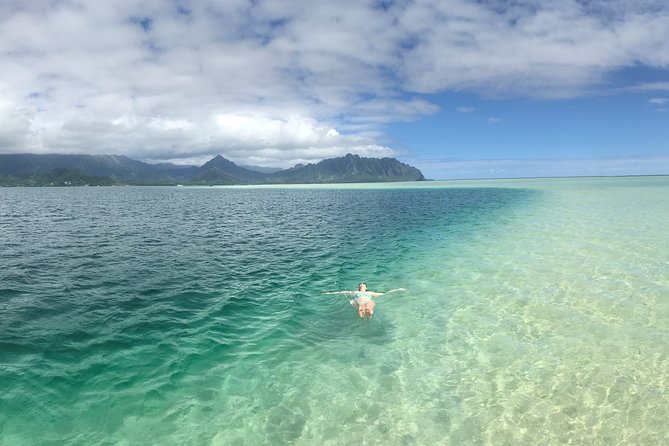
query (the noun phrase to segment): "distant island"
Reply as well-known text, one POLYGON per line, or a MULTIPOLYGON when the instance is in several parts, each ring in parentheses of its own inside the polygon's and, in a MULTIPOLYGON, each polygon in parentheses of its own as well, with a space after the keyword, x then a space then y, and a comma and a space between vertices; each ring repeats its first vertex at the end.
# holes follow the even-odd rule
POLYGON ((426 181, 421 171, 394 158, 368 158, 350 154, 343 157, 326 159, 314 164, 299 165, 283 170, 269 169, 251 166, 239 166, 219 154, 202 166, 181 166, 168 163, 151 164, 118 155, 11 154, 0 154, 0 186, 90 186, 113 185, 230 185, 343 183, 372 182, 426 181))

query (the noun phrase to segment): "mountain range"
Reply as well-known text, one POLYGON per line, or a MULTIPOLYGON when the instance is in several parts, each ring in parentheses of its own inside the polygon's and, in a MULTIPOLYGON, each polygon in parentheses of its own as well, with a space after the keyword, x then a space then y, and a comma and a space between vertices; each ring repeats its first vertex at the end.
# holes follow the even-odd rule
POLYGON ((219 154, 202 166, 181 166, 168 163, 150 164, 119 155, 5 154, 0 154, 0 186, 99 185, 119 185, 123 184, 144 185, 214 185, 334 183, 411 181, 426 180, 420 170, 393 158, 367 158, 351 154, 338 158, 326 159, 315 164, 299 165, 283 170, 239 166, 219 154))

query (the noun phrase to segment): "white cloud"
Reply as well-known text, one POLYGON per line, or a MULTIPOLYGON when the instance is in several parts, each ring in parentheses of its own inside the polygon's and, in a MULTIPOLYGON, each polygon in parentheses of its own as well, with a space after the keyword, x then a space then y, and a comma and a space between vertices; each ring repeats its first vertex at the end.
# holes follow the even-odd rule
POLYGON ((669 60, 669 17, 666 5, 656 1, 659 9, 652 15, 620 3, 613 9, 606 8, 606 3, 598 2, 599 15, 589 14, 582 4, 574 1, 552 2, 521 1, 510 4, 495 1, 471 3, 457 0, 438 2, 414 1, 400 21, 412 35, 420 36, 418 45, 404 57, 408 62, 403 68, 408 87, 426 93, 438 91, 448 88, 473 90, 492 96, 570 97, 584 92, 603 81, 607 72, 639 63, 665 68, 669 60), (603 13, 617 14, 615 20, 603 13))
POLYGON ((351 106, 348 111, 348 116, 347 121, 352 122, 384 123, 402 121, 411 121, 423 116, 431 115, 439 111, 439 107, 427 101, 417 98, 402 100, 391 98, 377 98, 363 101, 351 106))
POLYGON ((457 112, 462 113, 470 113, 475 111, 476 109, 473 107, 458 107, 456 110, 457 112))
POLYGON ((295 116, 291 116, 285 119, 273 119, 262 116, 244 115, 231 113, 214 116, 214 128, 212 133, 218 137, 221 143, 225 142, 231 147, 265 147, 277 149, 295 147, 309 147, 328 146, 333 144, 333 142, 347 140, 335 130, 326 126, 322 126, 314 120, 295 116))
POLYGON ((25 108, 21 108, 5 94, 0 90, 0 147, 21 147, 26 145, 30 132, 30 124, 33 114, 25 108))
MULTIPOLYGON (((608 75, 621 69, 641 65, 662 69, 669 67, 669 7, 662 1, 539 2, 535 0, 504 1, 426 0, 389 3, 383 8, 372 2, 282 2, 241 0, 225 1, 204 0, 183 5, 157 0, 50 2, 0 2, 0 65, 3 69, 0 97, 0 152, 124 153, 140 159, 200 159, 220 152, 236 161, 262 159, 267 164, 316 159, 347 151, 396 155, 397 151, 385 146, 384 124, 414 120, 439 111, 429 95, 447 90, 465 91, 496 97, 564 98, 607 86, 608 75)), ((638 84, 635 91, 669 91, 669 83, 638 84)))
MULTIPOLYGON (((336 129, 309 118, 293 116, 282 119, 250 114, 226 113, 213 116, 207 120, 194 122, 185 120, 162 118, 144 118, 140 116, 124 116, 111 122, 89 120, 77 118, 69 120, 60 126, 44 126, 39 133, 42 145, 57 153, 81 153, 81 147, 95 147, 94 153, 114 153, 132 156, 141 153, 143 159, 153 161, 169 161, 181 164, 200 164, 210 158, 213 154, 220 153, 240 164, 254 164, 278 167, 289 167, 297 163, 317 162, 321 159, 355 153, 365 156, 396 156, 398 151, 376 143, 375 139, 361 135, 341 135, 336 129)), ((44 152, 38 148, 35 152, 44 152)))
POLYGON ((366 156, 394 156, 397 152, 390 148, 376 144, 373 140, 360 135, 342 135, 335 129, 312 119, 294 116, 283 119, 269 118, 258 115, 242 115, 233 113, 216 116, 213 121, 214 129, 206 132, 214 136, 213 143, 225 153, 230 154, 236 159, 244 159, 245 164, 258 163, 262 165, 272 164, 281 167, 288 167, 298 162, 305 163, 318 161, 324 158, 340 156, 350 152, 366 156))
POLYGON ((488 123, 490 124, 494 124, 500 122, 501 120, 501 119, 494 117, 489 117, 488 119, 488 123))
POLYGON ((653 82, 651 83, 643 83, 626 89, 629 91, 635 92, 656 91, 669 91, 669 82, 653 82))
POLYGON ((649 103, 654 104, 658 104, 660 105, 665 104, 669 102, 669 98, 652 98, 648 100, 649 103))
POLYGON ((153 129, 159 131, 163 131, 178 130, 185 131, 193 129, 195 126, 195 124, 187 120, 183 119, 167 119, 158 117, 154 117, 149 120, 148 126, 153 129))

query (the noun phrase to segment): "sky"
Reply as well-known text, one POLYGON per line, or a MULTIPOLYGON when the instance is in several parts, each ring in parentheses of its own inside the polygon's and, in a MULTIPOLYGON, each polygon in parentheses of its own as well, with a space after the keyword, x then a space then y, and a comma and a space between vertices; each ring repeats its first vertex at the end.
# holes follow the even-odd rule
POLYGON ((351 153, 369 157, 391 156, 421 169, 426 177, 436 179, 545 176, 669 174, 669 3, 665 0, 413 0, 344 0, 340 1, 288 0, 120 0, 107 2, 88 0, 1 0, 0 5, 0 153, 72 153, 125 155, 142 161, 200 165, 219 153, 238 164, 285 168, 351 153))

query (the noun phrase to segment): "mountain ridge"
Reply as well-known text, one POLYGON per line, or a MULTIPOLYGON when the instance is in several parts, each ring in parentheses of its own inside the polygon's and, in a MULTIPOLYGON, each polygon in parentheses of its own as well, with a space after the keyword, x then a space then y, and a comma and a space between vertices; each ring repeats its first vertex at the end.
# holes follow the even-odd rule
POLYGON ((314 164, 300 165, 268 175, 267 178, 274 183, 293 183, 296 179, 303 183, 387 182, 394 181, 421 181, 426 180, 421 171, 416 168, 400 162, 394 158, 366 158, 355 155, 349 153, 343 157, 326 159, 314 164))
POLYGON ((394 158, 367 158, 349 153, 343 157, 325 159, 317 163, 294 166, 288 169, 267 173, 239 166, 219 154, 201 166, 180 166, 168 163, 150 164, 121 155, 18 154, 0 154, 0 185, 50 185, 48 178, 54 178, 54 169, 59 169, 57 178, 64 183, 68 182, 66 177, 68 173, 77 178, 76 185, 80 185, 84 177, 95 178, 95 183, 145 185, 223 185, 268 184, 333 183, 408 181, 421 181, 426 179, 419 170, 394 158))

